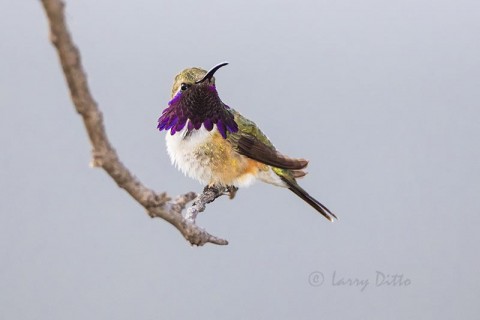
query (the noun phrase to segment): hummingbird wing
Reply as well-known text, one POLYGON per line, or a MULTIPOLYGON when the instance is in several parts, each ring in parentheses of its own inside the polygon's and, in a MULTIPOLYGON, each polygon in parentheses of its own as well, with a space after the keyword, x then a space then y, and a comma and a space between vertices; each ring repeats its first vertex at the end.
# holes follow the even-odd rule
POLYGON ((230 109, 235 117, 235 121, 239 128, 238 132, 228 135, 228 139, 235 148, 237 152, 254 160, 277 168, 293 170, 299 170, 303 169, 308 165, 308 161, 304 159, 298 159, 290 158, 278 152, 274 146, 265 135, 255 124, 255 123, 247 119, 234 110, 230 109))
POLYGON ((295 159, 289 158, 281 154, 273 148, 267 145, 256 137, 245 135, 239 136, 237 148, 239 153, 248 157, 255 160, 271 166, 284 169, 297 170, 304 169, 308 165, 308 161, 304 159, 295 159))
POLYGON ((330 210, 313 197, 296 182, 296 178, 300 178, 306 174, 303 170, 308 164, 308 161, 304 159, 293 159, 279 153, 274 146, 262 131, 252 122, 231 108, 230 110, 234 115, 234 119, 238 126, 238 131, 235 133, 229 133, 227 139, 238 153, 257 161, 272 166, 272 169, 281 179, 290 190, 310 205, 330 221, 337 218, 330 210))

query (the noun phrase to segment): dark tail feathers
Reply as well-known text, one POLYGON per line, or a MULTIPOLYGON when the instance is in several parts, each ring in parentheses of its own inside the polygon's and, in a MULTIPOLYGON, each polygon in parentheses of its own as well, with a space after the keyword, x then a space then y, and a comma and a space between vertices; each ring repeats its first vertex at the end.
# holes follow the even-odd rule
POLYGON ((333 223, 333 218, 338 219, 330 210, 310 195, 294 181, 282 177, 282 179, 287 185, 290 190, 310 205, 314 208, 326 218, 333 223))

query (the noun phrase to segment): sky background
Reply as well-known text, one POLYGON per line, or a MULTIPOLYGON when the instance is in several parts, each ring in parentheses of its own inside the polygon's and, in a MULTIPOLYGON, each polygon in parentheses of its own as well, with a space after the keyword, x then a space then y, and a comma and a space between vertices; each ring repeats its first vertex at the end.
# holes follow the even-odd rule
POLYGON ((107 133, 123 162, 149 187, 174 195, 204 188, 172 167, 165 150, 164 134, 156 130, 156 120, 169 101, 173 77, 185 67, 198 66, 208 69, 223 60, 231 63, 215 75, 222 100, 256 122, 284 154, 310 159, 309 174, 300 184, 338 215, 339 221, 332 224, 287 190, 259 183, 240 191, 232 202, 226 197, 216 200, 197 221, 211 233, 230 240, 229 246, 190 247, 177 230, 162 220, 153 219, 101 170, 89 168, 90 146, 80 118, 74 111, 54 49, 49 43, 46 19, 39 1, 0 1, 0 318, 5 319, 460 319, 477 319, 480 309, 479 245, 480 241, 480 1, 453 0, 377 1, 373 0, 269 1, 67 1, 67 21, 82 55, 92 92, 104 114, 107 133), (380 274, 404 276, 402 285, 376 283, 380 274), (348 280, 369 281, 366 287, 347 284, 348 280))

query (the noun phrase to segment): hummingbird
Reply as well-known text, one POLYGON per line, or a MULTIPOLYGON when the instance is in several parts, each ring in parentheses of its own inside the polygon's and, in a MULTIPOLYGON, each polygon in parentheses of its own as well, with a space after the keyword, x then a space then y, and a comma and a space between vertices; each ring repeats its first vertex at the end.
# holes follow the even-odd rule
POLYGON ((158 120, 157 129, 166 131, 166 142, 167 152, 173 164, 186 175, 199 181, 206 186, 222 186, 228 190, 232 199, 238 187, 246 187, 258 180, 274 185, 287 188, 306 202, 331 222, 336 217, 330 210, 299 186, 296 180, 306 175, 305 169, 309 162, 305 159, 288 157, 280 153, 257 125, 223 102, 220 98, 216 88, 214 74, 222 67, 229 63, 224 62, 207 71, 201 68, 194 67, 183 70, 175 77, 171 93, 171 99, 158 120))

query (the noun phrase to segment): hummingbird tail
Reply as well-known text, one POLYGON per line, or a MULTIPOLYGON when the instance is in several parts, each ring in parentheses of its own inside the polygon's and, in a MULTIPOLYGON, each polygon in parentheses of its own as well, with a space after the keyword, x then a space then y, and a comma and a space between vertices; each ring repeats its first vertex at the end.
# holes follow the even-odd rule
POLYGON ((333 218, 338 219, 330 210, 317 200, 310 195, 309 195, 307 191, 302 188, 297 184, 295 180, 286 178, 285 176, 280 178, 286 183, 288 188, 294 193, 310 205, 330 221, 333 222, 333 218))

